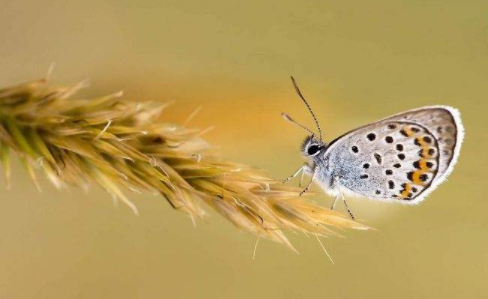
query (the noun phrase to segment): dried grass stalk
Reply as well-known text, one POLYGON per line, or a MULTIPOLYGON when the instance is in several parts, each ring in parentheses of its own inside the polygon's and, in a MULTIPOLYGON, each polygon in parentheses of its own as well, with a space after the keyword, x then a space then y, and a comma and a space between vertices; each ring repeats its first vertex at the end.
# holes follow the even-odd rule
POLYGON ((164 122, 163 114, 166 105, 155 106, 150 104, 122 101, 117 94, 87 100, 73 99, 73 94, 81 88, 83 84, 67 88, 54 88, 46 84, 46 79, 0 90, 0 152, 8 187, 11 183, 11 149, 19 156, 35 184, 39 188, 35 168, 41 168, 50 181, 58 188, 85 185, 91 182, 99 184, 116 199, 122 201, 137 213, 136 207, 126 196, 123 190, 146 191, 162 195, 174 208, 187 213, 194 219, 204 216, 203 201, 239 228, 284 244, 293 249, 283 231, 288 230, 321 235, 335 234, 330 228, 369 229, 364 225, 351 220, 346 216, 311 202, 297 194, 300 190, 264 176, 261 172, 248 166, 221 160, 209 154, 207 143, 200 138, 202 131, 164 122))

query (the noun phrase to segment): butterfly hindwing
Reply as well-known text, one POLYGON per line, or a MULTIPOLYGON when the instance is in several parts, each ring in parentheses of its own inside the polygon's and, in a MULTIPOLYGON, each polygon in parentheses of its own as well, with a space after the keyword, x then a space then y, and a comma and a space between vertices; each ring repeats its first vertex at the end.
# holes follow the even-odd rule
POLYGON ((451 172, 453 167, 456 162, 464 135, 464 129, 458 111, 452 107, 442 106, 434 106, 430 107, 426 107, 405 112, 385 119, 379 122, 386 122, 395 120, 400 121, 414 122, 424 127, 432 133, 438 142, 440 149, 440 156, 439 175, 435 178, 436 183, 441 181, 451 172))
POLYGON ((459 151, 458 147, 460 143, 459 131, 463 126, 455 120, 450 112, 444 108, 432 107, 406 112, 357 129, 346 134, 332 142, 325 155, 333 176, 341 187, 345 188, 354 193, 372 198, 388 200, 400 200, 406 203, 415 203, 421 200, 448 174, 459 151))

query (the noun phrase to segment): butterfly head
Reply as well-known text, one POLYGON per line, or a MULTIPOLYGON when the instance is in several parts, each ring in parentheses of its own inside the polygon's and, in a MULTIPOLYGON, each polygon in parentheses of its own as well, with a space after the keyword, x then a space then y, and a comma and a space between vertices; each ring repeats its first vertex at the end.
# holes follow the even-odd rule
POLYGON ((326 144, 322 141, 321 140, 316 138, 315 135, 311 135, 307 137, 306 137, 302 144, 301 150, 302 154, 305 158, 313 158, 324 152, 326 148, 326 144))

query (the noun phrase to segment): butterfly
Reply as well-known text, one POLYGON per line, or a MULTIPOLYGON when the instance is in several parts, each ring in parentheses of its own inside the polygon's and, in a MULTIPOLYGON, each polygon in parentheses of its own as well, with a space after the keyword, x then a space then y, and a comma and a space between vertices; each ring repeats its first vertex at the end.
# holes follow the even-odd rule
POLYGON ((327 194, 335 196, 331 209, 335 207, 337 199, 341 198, 352 219, 353 215, 343 194, 371 198, 369 199, 408 204, 417 204, 424 200, 451 173, 459 155, 464 133, 459 111, 449 106, 429 106, 403 112, 352 130, 327 143, 323 141, 321 128, 311 107, 302 94, 293 76, 292 81, 297 93, 307 107, 315 122, 318 134, 297 122, 285 113, 281 114, 286 120, 309 132, 301 147, 301 152, 306 161, 304 165, 284 181, 285 183, 302 172, 302 180, 305 173, 312 178, 300 194, 303 195, 315 181, 327 194))

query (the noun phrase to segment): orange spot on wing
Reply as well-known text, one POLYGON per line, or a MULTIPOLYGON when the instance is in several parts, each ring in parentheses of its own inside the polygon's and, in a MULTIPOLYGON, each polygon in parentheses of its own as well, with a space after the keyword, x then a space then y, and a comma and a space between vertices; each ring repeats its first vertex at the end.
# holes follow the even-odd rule
POLYGON ((414 135, 414 132, 409 128, 411 127, 404 127, 403 130, 404 134, 408 137, 410 137, 414 135))
POLYGON ((422 137, 418 137, 419 138, 416 138, 417 145, 418 143, 422 150, 422 157, 424 158, 428 158, 430 157, 429 152, 430 147, 429 144, 424 141, 422 137))
POLYGON ((401 195, 400 193, 402 199, 407 198, 409 194, 411 191, 412 186, 411 185, 407 183, 405 186, 404 190, 402 190, 401 195))
POLYGON ((425 181, 424 183, 420 178, 421 175, 428 172, 432 172, 431 171, 427 165, 428 159, 432 157, 429 153, 430 145, 424 141, 422 137, 418 137, 417 139, 416 137, 416 144, 417 144, 421 147, 422 153, 422 157, 419 161, 419 167, 420 169, 415 171, 412 176, 412 182, 417 185, 425 185, 425 181))
POLYGON ((412 182, 417 185, 424 185, 424 183, 420 178, 420 176, 425 172, 421 170, 418 170, 414 172, 412 178, 412 182))

